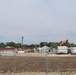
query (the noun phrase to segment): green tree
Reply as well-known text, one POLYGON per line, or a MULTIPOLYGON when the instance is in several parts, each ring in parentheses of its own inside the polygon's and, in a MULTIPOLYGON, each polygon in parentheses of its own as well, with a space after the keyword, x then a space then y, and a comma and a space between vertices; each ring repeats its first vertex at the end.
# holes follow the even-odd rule
POLYGON ((46 42, 41 42, 40 45, 40 47, 47 46, 49 44, 46 42))
POLYGON ((11 46, 16 47, 16 43, 14 42, 8 42, 7 41, 6 46, 11 46))
POLYGON ((4 48, 5 47, 5 43, 1 42, 0 45, 1 48, 4 48))
POLYGON ((57 48, 58 44, 59 43, 52 42, 48 43, 50 44, 50 47, 57 48))
POLYGON ((21 43, 17 43, 16 46, 17 48, 21 48, 21 43))
POLYGON ((35 46, 34 44, 32 44, 28 46, 32 47, 36 47, 35 46))

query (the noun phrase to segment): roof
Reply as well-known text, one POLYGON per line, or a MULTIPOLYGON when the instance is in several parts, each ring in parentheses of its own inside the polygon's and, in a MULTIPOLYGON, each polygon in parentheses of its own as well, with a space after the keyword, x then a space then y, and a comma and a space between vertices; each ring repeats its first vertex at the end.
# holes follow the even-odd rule
POLYGON ((51 48, 47 46, 43 46, 42 49, 46 49, 49 50, 51 48))
POLYGON ((16 50, 16 48, 0 48, 0 50, 16 50))
MULTIPOLYGON (((21 48, 10 47, 6 47, 4 48, 0 48, 0 50, 21 50, 21 48)), ((32 50, 35 48, 27 47, 22 49, 26 50, 28 49, 32 50)))
POLYGON ((8 47, 4 47, 7 48, 16 48, 12 46, 6 46, 8 47))

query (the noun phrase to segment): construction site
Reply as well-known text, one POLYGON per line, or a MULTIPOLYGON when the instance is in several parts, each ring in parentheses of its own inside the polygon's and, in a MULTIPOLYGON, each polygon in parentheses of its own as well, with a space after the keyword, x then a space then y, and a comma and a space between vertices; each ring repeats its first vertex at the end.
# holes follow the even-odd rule
MULTIPOLYGON (((59 56, 60 55, 52 56, 54 55, 50 56, 47 56, 47 62, 46 60, 46 56, 25 56, 27 57, 23 56, 0 56, 0 75, 3 74, 4 74, 8 73, 9 75, 15 73, 15 75, 18 73, 24 73, 24 74, 21 75, 25 75, 25 73, 29 73, 31 72, 34 73, 44 73, 44 75, 47 73, 49 73, 49 75, 53 72, 53 73, 57 72, 58 73, 64 73, 62 72, 67 73, 67 72, 71 74, 67 74, 70 75, 73 73, 75 73, 72 75, 75 75, 76 73, 76 56, 72 55, 74 56, 69 56, 71 55, 67 56, 66 55, 64 56, 65 55, 59 56)), ((31 75, 33 75, 32 73, 31 75)), ((41 74, 37 74, 39 75, 41 74)))
POLYGON ((54 49, 55 50, 50 50, 50 48, 46 46, 45 46, 41 48, 39 47, 38 49, 34 49, 34 51, 29 53, 28 50, 26 54, 23 50, 19 50, 19 51, 13 48, 13 49, 11 48, 7 48, 5 49, 7 50, 3 49, 5 51, 1 51, 2 53, 0 55, 0 75, 5 75, 3 74, 10 75, 37 75, 35 74, 40 75, 52 75, 50 74, 55 75, 76 75, 76 54, 75 56, 76 52, 76 47, 70 47, 70 48, 67 46, 61 46, 64 44, 68 42, 68 40, 64 40, 66 41, 62 41, 56 50, 54 49), (11 49, 11 51, 9 50, 11 49))

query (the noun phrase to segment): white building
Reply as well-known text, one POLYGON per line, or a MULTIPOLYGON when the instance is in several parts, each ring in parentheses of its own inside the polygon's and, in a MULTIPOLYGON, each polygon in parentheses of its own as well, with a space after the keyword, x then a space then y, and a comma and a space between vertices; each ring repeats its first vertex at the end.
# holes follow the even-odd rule
POLYGON ((51 47, 45 46, 41 47, 38 48, 39 52, 40 53, 44 53, 49 52, 50 48, 51 47))
POLYGON ((0 48, 0 55, 9 54, 13 54, 19 49, 12 47, 8 46, 5 48, 0 48))

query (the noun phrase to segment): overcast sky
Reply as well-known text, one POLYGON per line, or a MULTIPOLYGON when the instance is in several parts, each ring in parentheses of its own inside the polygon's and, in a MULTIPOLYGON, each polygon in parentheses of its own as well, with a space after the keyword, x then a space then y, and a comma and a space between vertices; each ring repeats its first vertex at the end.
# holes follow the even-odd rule
POLYGON ((24 43, 27 44, 37 44, 43 41, 44 42, 58 42, 63 41, 67 39, 70 41, 68 42, 76 43, 76 0, 0 0, 0 42, 8 42, 12 41, 17 42, 21 42, 21 37, 24 36, 24 43))

